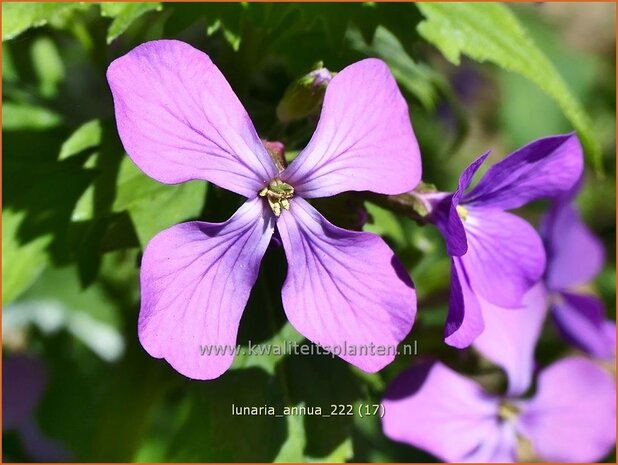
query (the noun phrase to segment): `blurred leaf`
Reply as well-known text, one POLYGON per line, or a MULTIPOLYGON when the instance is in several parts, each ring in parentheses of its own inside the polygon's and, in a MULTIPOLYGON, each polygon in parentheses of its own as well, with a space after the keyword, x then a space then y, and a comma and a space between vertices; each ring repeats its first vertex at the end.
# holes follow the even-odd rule
POLYGON ((59 156, 59 160, 63 160, 71 156, 79 153, 89 148, 98 146, 101 142, 102 128, 100 120, 96 119, 83 124, 83 125, 75 130, 75 131, 62 145, 59 156))
POLYGON ((112 211, 119 212, 126 210, 130 213, 141 244, 144 246, 158 232, 182 221, 197 216, 200 212, 205 199, 207 182, 203 181, 192 181, 172 186, 159 183, 145 175, 133 164, 129 158, 125 157, 121 164, 118 180, 117 194, 112 211))
POLYGON ((2 130, 17 130, 22 129, 43 130, 59 126, 62 120, 61 116, 46 108, 34 105, 22 103, 20 104, 9 102, 3 102, 2 109, 2 130))
POLYGON ((61 3, 49 2, 2 2, 2 40, 9 40, 31 27, 38 27, 46 24, 55 17, 73 9, 83 7, 78 3, 71 3, 65 2, 61 3))
POLYGON ((25 214, 23 212, 17 213, 5 208, 2 213, 2 305, 8 304, 21 294, 24 290, 28 288, 44 268, 47 261, 45 249, 50 241, 50 235, 41 236, 24 244, 18 239, 18 229, 25 214))
POLYGON ((437 73, 426 65, 418 64, 409 56, 395 36, 382 26, 378 26, 373 37, 371 44, 367 45, 358 30, 350 29, 347 35, 351 47, 370 56, 376 56, 384 60, 399 83, 420 101, 426 110, 434 110, 438 99, 438 85, 445 85, 444 79, 437 73))
POLYGON ((600 147, 595 137, 590 119, 579 103, 570 92, 568 87, 553 65, 533 42, 511 11, 505 5, 494 3, 418 3, 417 6, 427 18, 418 25, 418 32, 427 40, 436 46, 451 63, 458 65, 462 53, 480 62, 489 61, 507 70, 521 74, 532 81, 557 102, 566 116, 577 130, 588 156, 598 172, 602 172, 601 154, 600 147))
POLYGON ((102 359, 109 361, 117 359, 123 352, 124 342, 118 330, 120 320, 113 304, 105 294, 100 285, 90 286, 87 290, 82 290, 75 268, 48 268, 28 291, 23 294, 20 299, 3 310, 3 330, 18 329, 34 323, 45 333, 55 332, 63 328, 81 341, 102 359))
POLYGON ((140 16, 150 11, 162 11, 162 4, 158 2, 100 2, 101 14, 107 17, 114 18, 108 30, 107 37, 107 43, 110 43, 125 31, 140 16))
POLYGON ((31 52, 33 65, 39 80, 39 91, 42 96, 49 98, 56 95, 58 84, 64 79, 65 75, 64 66, 57 47, 53 41, 47 37, 41 37, 36 39, 32 46, 31 52))

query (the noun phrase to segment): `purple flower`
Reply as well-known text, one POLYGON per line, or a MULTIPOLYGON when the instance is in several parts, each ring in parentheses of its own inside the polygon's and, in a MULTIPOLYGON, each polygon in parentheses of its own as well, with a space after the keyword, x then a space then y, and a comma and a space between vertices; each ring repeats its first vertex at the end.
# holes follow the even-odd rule
POLYGON ((389 386, 384 401, 383 429, 387 437, 426 450, 445 462, 512 462, 516 460, 560 462, 594 462, 603 458, 615 446, 616 428, 615 384, 611 375, 592 361, 582 357, 569 357, 556 362, 539 374, 536 393, 529 399, 490 395, 479 385, 440 363, 420 364, 403 373, 389 386))
POLYGON ((583 222, 571 202, 579 188, 578 184, 573 192, 561 198, 555 200, 541 224, 541 234, 544 240, 548 259, 545 282, 549 295, 549 300, 553 320, 565 338, 574 345, 594 357, 612 360, 615 356, 615 323, 606 319, 604 306, 601 300, 595 296, 582 291, 581 287, 590 282, 601 270, 604 260, 604 250, 601 242, 583 222))
POLYGON ((545 197, 554 197, 569 190, 580 176, 583 168, 583 159, 581 146, 575 134, 566 134, 539 139, 521 148, 490 168, 474 188, 466 193, 474 175, 489 154, 484 154, 464 170, 460 177, 457 190, 453 194, 433 193, 424 196, 435 205, 430 217, 446 238, 448 254, 452 257, 451 296, 444 338, 448 344, 460 348, 468 346, 483 332, 484 325, 482 308, 486 303, 505 308, 513 309, 522 307, 525 294, 542 278, 545 267, 545 255, 541 238, 528 222, 505 211, 518 208, 531 201, 545 197))
POLYGON ((66 461, 70 460, 70 454, 53 440, 46 437, 40 430, 36 421, 35 410, 38 405, 45 390, 46 378, 44 366, 39 359, 29 355, 20 354, 7 356, 3 361, 2 393, 3 430, 13 430, 19 433, 21 441, 30 458, 40 462, 49 462, 66 461))
MULTIPOLYGON (((288 274, 282 290, 283 307, 292 325, 307 338, 323 346, 396 345, 409 333, 415 316, 416 300, 412 282, 384 241, 374 234, 344 230, 328 222, 305 199, 331 196, 344 191, 370 191, 391 195, 411 190, 419 182, 421 171, 419 149, 409 120, 408 107, 385 63, 375 59, 362 60, 342 70, 328 84, 319 123, 310 143, 284 171, 278 170, 261 142, 247 114, 228 83, 207 55, 180 41, 163 40, 142 44, 110 65, 107 76, 113 94, 118 130, 129 157, 149 176, 168 185, 200 178, 247 197, 247 201, 227 222, 216 224, 195 221, 174 226, 156 235, 145 248, 141 268, 141 305, 138 337, 150 356, 166 359, 178 372, 195 379, 211 379, 220 376, 232 363, 233 353, 200 356, 200 346, 234 346, 242 313, 258 273, 259 263, 277 227, 288 261, 288 274)), ((340 357, 366 371, 377 371, 392 361, 393 355, 369 356, 347 352, 340 357)))

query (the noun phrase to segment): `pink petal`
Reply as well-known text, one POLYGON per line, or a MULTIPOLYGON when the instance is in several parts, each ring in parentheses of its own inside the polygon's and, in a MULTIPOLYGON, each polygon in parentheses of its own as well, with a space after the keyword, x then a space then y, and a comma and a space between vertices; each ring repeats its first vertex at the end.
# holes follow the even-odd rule
POLYGON ((112 62, 107 71, 107 78, 112 91, 118 130, 125 149, 136 165, 151 177, 161 182, 172 184, 194 179, 203 179, 250 198, 255 196, 278 172, 259 139, 248 115, 224 77, 207 55, 187 44, 176 40, 159 40, 145 43, 112 62))
POLYGON ((615 447, 616 429, 616 390, 615 383, 611 375, 593 362, 583 357, 569 357, 556 362, 541 373, 536 394, 530 401, 521 403, 522 412, 517 421, 517 427, 520 433, 532 441, 536 453, 545 460, 551 462, 598 462, 615 447))
POLYGON ((337 74, 328 85, 318 126, 310 142, 282 175, 282 179, 293 185, 298 193, 305 198, 327 197, 345 191, 371 191, 384 194, 399 194, 413 189, 420 182, 421 170, 420 152, 410 121, 407 104, 401 94, 393 77, 385 63, 377 59, 365 59, 347 67, 337 74))
POLYGON ((304 336, 367 372, 378 371, 394 359, 396 346, 410 332, 416 312, 416 294, 411 280, 392 252, 379 236, 369 233, 344 230, 331 224, 301 197, 291 200, 291 209, 280 216, 278 228, 288 260, 288 274, 282 292, 284 308, 291 324, 304 336), (380 347, 389 353, 378 353, 380 347))
POLYGON ((139 338, 146 351, 155 358, 164 358, 180 373, 193 379, 213 379, 225 372, 233 362, 233 352, 214 354, 217 345, 234 347, 241 316, 258 273, 260 263, 274 230, 271 212, 266 209, 262 199, 255 199, 245 203, 227 222, 218 224, 199 222, 192 222, 176 225, 157 234, 146 247, 141 268, 141 290, 142 300, 139 321, 139 338), (203 347, 212 348, 211 355, 202 355, 203 347))
POLYGON ((521 307, 524 295, 541 279, 545 268, 545 254, 542 242, 538 234, 532 226, 524 220, 512 214, 493 209, 468 207, 468 217, 464 222, 468 243, 468 252, 460 258, 466 270, 472 290, 489 302, 507 308, 521 307))
POLYGON ((389 386, 383 403, 384 407, 383 428, 385 435, 391 439, 420 448, 447 462, 480 462, 513 461, 515 457, 515 433, 510 424, 501 424, 498 418, 499 400, 488 396, 478 384, 464 377, 438 362, 439 363, 416 365, 402 374, 389 386))
POLYGON ((530 385, 534 369, 534 352, 547 311, 548 301, 544 285, 541 283, 532 288, 524 297, 524 307, 520 309, 507 309, 497 306, 485 301, 481 301, 481 306, 485 328, 474 343, 474 347, 485 357, 503 368, 508 376, 508 395, 522 395, 530 385))
POLYGON ((470 287, 468 279, 460 258, 456 257, 452 259, 449 309, 445 329, 445 342, 453 347, 462 348, 468 347, 484 330, 484 323, 479 300, 470 287))

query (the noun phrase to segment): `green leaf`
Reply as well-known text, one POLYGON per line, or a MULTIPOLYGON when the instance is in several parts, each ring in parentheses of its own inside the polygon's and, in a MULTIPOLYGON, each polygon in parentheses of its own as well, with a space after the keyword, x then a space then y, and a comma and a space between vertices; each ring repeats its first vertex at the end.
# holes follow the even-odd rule
POLYGON ((157 2, 139 2, 135 3, 113 2, 100 2, 102 16, 114 18, 108 30, 107 37, 107 42, 110 43, 120 35, 127 30, 130 25, 140 16, 150 11, 161 11, 162 7, 161 3, 157 2))
POLYGON ((32 2, 12 2, 8 3, 2 3, 2 41, 14 38, 22 32, 32 27, 39 27, 44 25, 51 21, 56 17, 60 16, 77 8, 82 8, 82 5, 78 3, 32 2))
POLYGON ((96 119, 85 123, 77 129, 62 145, 59 156, 59 160, 63 160, 71 156, 79 153, 89 148, 98 146, 101 142, 102 128, 100 120, 96 119))
POLYGON ((3 305, 12 301, 31 285, 46 265, 47 259, 45 249, 50 241, 50 236, 41 236, 27 243, 22 243, 18 236, 18 229, 23 219, 24 213, 17 213, 11 210, 5 209, 2 213, 2 301, 3 305))
POLYGON ((47 37, 40 37, 33 43, 31 51, 33 66, 39 80, 39 90, 41 95, 47 98, 54 97, 57 93, 58 84, 65 78, 64 66, 57 47, 53 41, 47 37))
POLYGON ((504 5, 496 3, 418 3, 417 6, 426 18, 418 26, 419 33, 427 40, 436 46, 449 61, 457 66, 460 62, 460 55, 464 54, 479 62, 491 62, 506 70, 520 74, 533 82, 557 102, 566 116, 576 129, 591 162, 598 172, 602 172, 601 148, 594 136, 592 122, 578 101, 574 98, 567 85, 549 60, 530 38, 513 13, 504 5))
POLYGON ((199 215, 205 198, 207 182, 201 181, 192 181, 177 185, 165 185, 153 180, 144 174, 126 156, 121 165, 117 188, 117 194, 112 211, 119 212, 127 210, 131 216, 140 242, 144 246, 158 232, 180 222, 199 215))
POLYGON ((49 129, 58 126, 62 120, 60 116, 54 112, 43 107, 24 103, 20 104, 9 102, 3 102, 2 109, 2 130, 19 130, 23 129, 40 130, 49 129))
POLYGON ((438 99, 438 89, 443 80, 440 75, 425 65, 416 63, 407 53, 397 38, 389 31, 380 25, 376 30, 371 44, 367 45, 359 32, 353 28, 348 31, 347 38, 352 48, 370 56, 377 56, 384 60, 399 83, 418 99, 426 110, 434 110, 438 99))

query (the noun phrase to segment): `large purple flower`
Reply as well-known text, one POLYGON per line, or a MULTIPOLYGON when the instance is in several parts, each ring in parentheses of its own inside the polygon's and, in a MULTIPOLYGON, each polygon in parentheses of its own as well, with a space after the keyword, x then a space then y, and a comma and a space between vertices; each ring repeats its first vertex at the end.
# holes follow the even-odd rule
POLYGON ((453 194, 434 193, 425 195, 426 199, 435 205, 430 217, 446 238, 448 254, 452 257, 451 296, 444 338, 448 344, 461 348, 468 346, 482 333, 484 326, 482 310, 486 303, 505 308, 513 309, 522 307, 525 294, 542 278, 546 262, 542 241, 535 229, 526 221, 506 211, 518 208, 531 201, 546 197, 554 197, 569 190, 580 176, 583 168, 583 159, 581 146, 575 133, 539 139, 521 148, 490 168, 474 188, 466 192, 476 172, 487 157, 487 152, 468 166, 460 176, 458 188, 453 194))
MULTIPOLYGON (((282 293, 283 306, 292 325, 307 338, 323 346, 396 345, 409 333, 415 316, 416 300, 412 283, 383 239, 371 233, 343 230, 326 221, 305 199, 330 196, 346 191, 371 191, 383 194, 398 194, 415 188, 421 175, 420 155, 409 117, 407 105, 385 63, 375 59, 362 60, 340 71, 328 85, 319 122, 310 143, 284 171, 279 171, 258 137, 248 115, 222 74, 205 54, 180 41, 163 40, 142 44, 110 65, 107 76, 113 94, 118 130, 129 157, 149 176, 168 185, 201 178, 246 197, 248 201, 225 223, 190 222, 171 227, 155 236, 145 249, 141 269, 140 342, 153 357, 164 358, 177 370, 190 378, 211 379, 220 376, 232 363, 233 353, 200 356, 200 345, 235 345, 240 318, 258 273, 259 264, 277 227, 288 259, 288 270, 282 293)), ((366 371, 377 371, 394 359, 392 354, 365 356, 343 352, 340 357, 366 371)))
POLYGON ((529 399, 490 395, 479 385, 438 362, 417 365, 403 373, 389 386, 384 401, 383 430, 389 438, 423 449, 448 462, 512 462, 518 460, 560 462, 594 462, 603 458, 615 446, 616 424, 615 384, 611 375, 595 363, 583 357, 571 357, 555 362, 539 374, 536 393, 529 399))
POLYGON ((584 291, 580 288, 591 282, 601 270, 604 262, 604 251, 602 243, 582 221, 578 212, 571 202, 578 190, 579 184, 572 193, 555 200, 541 224, 541 234, 544 240, 548 259, 545 282, 548 291, 552 318, 565 338, 577 347, 598 358, 611 359, 615 357, 615 323, 606 319, 604 305, 598 297, 584 291))

